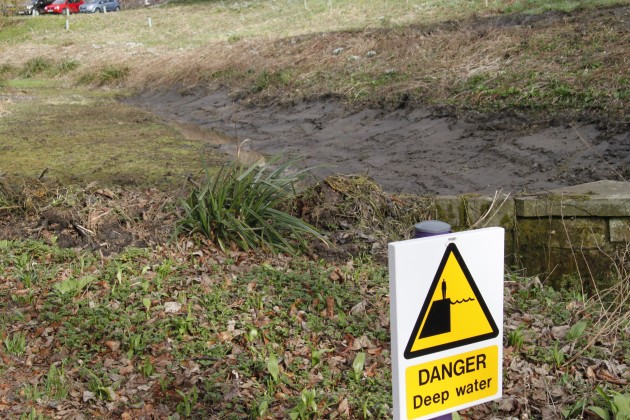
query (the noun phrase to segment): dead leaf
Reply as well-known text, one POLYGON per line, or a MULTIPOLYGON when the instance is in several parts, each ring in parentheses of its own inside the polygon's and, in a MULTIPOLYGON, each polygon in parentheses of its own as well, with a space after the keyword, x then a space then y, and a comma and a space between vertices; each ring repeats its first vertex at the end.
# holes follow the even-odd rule
POLYGON ((628 385, 628 381, 624 379, 620 378, 617 377, 611 374, 607 371, 603 369, 599 369, 597 372, 597 377, 605 381, 616 384, 621 385, 628 385))
POLYGON ((366 300, 362 300, 350 309, 349 314, 353 315, 358 314, 364 313, 366 312, 367 302, 366 300))
POLYGON ((338 404, 337 411, 340 415, 345 416, 349 416, 349 405, 348 400, 349 399, 345 398, 338 404))
POLYGON ((93 399, 94 397, 94 393, 90 392, 91 391, 84 390, 82 396, 82 398, 83 402, 87 402, 93 399))
POLYGON ((334 311, 335 301, 334 297, 330 296, 329 295, 326 299, 327 306, 326 315, 329 319, 330 318, 334 317, 334 311))
POLYGON ((344 276, 341 270, 337 267, 330 273, 329 278, 330 280, 335 282, 342 281, 344 280, 344 276))
POLYGON ((513 398, 508 398, 503 400, 502 400, 498 407, 499 411, 506 412, 510 412, 514 411, 517 407, 517 403, 515 399, 513 398))
POLYGON ((135 370, 133 364, 130 363, 132 362, 128 362, 127 365, 124 366, 119 369, 119 373, 122 375, 126 375, 130 374, 135 370))
POLYGON ((104 342, 104 345, 109 348, 112 352, 115 352, 119 350, 121 343, 118 341, 112 340, 108 340, 104 342))
POLYGON ((116 196, 115 195, 110 189, 105 188, 103 189, 99 189, 95 191, 95 193, 110 199, 112 199, 116 196))
POLYGON ((373 348, 374 346, 371 342, 367 337, 367 336, 363 335, 362 337, 356 338, 355 339, 351 347, 351 349, 357 351, 362 349, 363 348, 373 348))
POLYGON ((555 326, 551 328, 551 336, 557 340, 560 340, 564 338, 568 332, 571 326, 567 325, 562 325, 564 326, 555 326))

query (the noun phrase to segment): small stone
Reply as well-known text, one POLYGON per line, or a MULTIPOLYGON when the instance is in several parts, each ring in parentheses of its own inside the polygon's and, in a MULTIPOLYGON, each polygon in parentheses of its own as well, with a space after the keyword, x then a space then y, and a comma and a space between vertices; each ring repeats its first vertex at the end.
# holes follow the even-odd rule
POLYGON ((165 302, 164 307, 165 312, 168 313, 178 313, 180 310, 182 306, 179 302, 165 302))

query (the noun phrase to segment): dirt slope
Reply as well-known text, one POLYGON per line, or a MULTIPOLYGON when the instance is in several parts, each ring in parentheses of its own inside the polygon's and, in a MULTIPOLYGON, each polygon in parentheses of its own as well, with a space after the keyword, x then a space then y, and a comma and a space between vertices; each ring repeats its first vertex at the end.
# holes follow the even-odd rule
POLYGON ((133 104, 149 109, 169 120, 196 125, 209 131, 216 130, 243 139, 251 139, 244 146, 269 155, 285 155, 303 158, 306 165, 318 167, 313 171, 317 175, 367 173, 387 190, 419 194, 452 194, 469 193, 490 194, 497 190, 508 192, 536 192, 553 188, 599 180, 630 178, 630 133, 599 130, 597 123, 558 118, 548 121, 532 121, 526 115, 476 116, 458 117, 454 114, 428 109, 405 109, 390 111, 379 109, 348 110, 336 100, 299 103, 290 108, 283 106, 258 107, 238 105, 225 90, 211 93, 182 94, 175 90, 145 93, 131 100, 133 104))

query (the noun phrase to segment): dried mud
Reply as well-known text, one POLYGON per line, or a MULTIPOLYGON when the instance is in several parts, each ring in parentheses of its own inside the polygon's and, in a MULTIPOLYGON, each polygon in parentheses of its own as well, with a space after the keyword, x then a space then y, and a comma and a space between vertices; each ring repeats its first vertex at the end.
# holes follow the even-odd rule
POLYGON ((211 135, 217 131, 234 137, 233 144, 248 139, 243 148, 266 155, 280 155, 302 160, 319 179, 332 174, 367 174, 388 191, 415 194, 455 195, 465 193, 491 194, 498 190, 513 193, 534 192, 605 179, 627 179, 630 175, 630 133, 626 130, 608 130, 596 121, 574 120, 566 116, 540 121, 521 114, 491 116, 475 115, 459 116, 454 113, 427 109, 401 109, 390 111, 379 109, 350 110, 337 100, 303 101, 292 106, 274 105, 263 107, 242 105, 224 90, 212 92, 183 92, 172 90, 146 92, 130 100, 134 105, 142 107, 180 125, 195 126, 211 135))

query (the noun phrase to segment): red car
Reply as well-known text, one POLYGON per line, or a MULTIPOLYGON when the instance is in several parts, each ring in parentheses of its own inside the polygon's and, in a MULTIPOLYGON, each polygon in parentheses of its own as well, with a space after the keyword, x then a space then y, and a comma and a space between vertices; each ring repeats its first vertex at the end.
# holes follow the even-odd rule
POLYGON ((49 14, 53 13, 58 14, 62 14, 79 13, 79 6, 85 1, 81 0, 56 0, 44 8, 45 12, 49 14))

